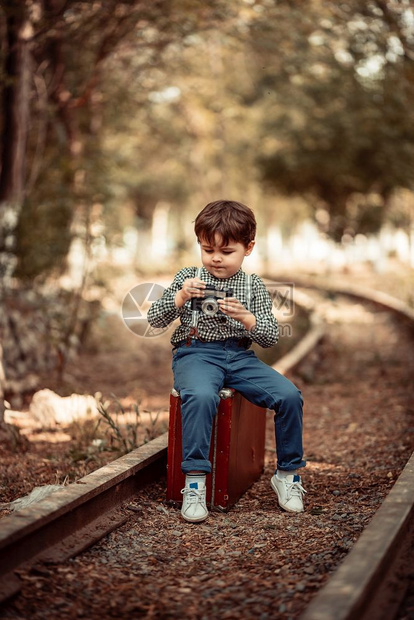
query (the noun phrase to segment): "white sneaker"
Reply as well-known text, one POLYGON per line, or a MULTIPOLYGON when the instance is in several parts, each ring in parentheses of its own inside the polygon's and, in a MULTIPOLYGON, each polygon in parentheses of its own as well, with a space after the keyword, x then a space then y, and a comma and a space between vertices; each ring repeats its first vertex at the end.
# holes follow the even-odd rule
POLYGON ((193 522, 199 522, 203 521, 207 518, 208 514, 206 503, 206 495, 205 476, 186 476, 186 486, 180 491, 183 495, 183 501, 181 511, 181 515, 186 521, 193 522))
POLYGON ((290 512, 299 513, 304 511, 303 499, 303 495, 306 491, 300 484, 301 480, 299 475, 288 475, 283 478, 279 478, 276 473, 271 479, 271 485, 278 497, 279 505, 285 510, 290 512))

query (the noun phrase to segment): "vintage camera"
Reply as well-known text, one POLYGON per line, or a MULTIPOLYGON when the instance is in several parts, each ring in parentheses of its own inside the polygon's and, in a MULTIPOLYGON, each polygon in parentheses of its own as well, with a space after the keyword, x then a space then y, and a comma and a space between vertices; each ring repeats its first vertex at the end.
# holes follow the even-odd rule
POLYGON ((194 310, 203 312, 206 316, 214 316, 218 313, 223 314, 220 310, 217 300, 233 296, 233 289, 221 290, 217 289, 215 286, 207 285, 204 291, 205 295, 204 298, 192 298, 191 303, 191 309, 194 310))

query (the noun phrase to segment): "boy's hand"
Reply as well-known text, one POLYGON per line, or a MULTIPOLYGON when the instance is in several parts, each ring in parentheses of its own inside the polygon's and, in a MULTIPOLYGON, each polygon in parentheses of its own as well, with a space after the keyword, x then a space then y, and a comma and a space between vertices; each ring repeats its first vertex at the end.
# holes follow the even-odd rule
POLYGON ((204 291, 206 284, 200 278, 195 277, 184 280, 182 287, 176 294, 175 299, 175 304, 177 307, 181 307, 190 299, 197 297, 204 297, 204 291))
POLYGON ((241 322, 248 331, 254 328, 256 324, 256 319, 254 315, 246 309, 240 301, 236 298, 232 297, 229 297, 224 299, 218 299, 218 303, 221 311, 228 316, 232 318, 241 322))

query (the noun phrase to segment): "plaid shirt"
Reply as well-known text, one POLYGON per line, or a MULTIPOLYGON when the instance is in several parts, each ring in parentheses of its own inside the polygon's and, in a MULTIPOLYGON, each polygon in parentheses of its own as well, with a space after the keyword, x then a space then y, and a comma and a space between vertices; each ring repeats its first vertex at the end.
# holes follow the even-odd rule
MULTIPOLYGON (((248 332, 241 322, 221 313, 214 316, 207 316, 202 312, 198 312, 197 332, 200 339, 207 341, 221 341, 229 338, 246 339, 249 347, 252 341, 265 348, 272 346, 278 341, 279 334, 277 321, 272 312, 272 300, 262 281, 256 274, 252 275, 250 311, 256 318, 256 326, 248 332)), ((191 300, 187 301, 181 308, 175 307, 175 294, 181 289, 185 279, 194 278, 197 272, 197 267, 188 267, 180 270, 176 275, 172 283, 164 292, 161 298, 152 304, 147 315, 147 319, 151 326, 158 328, 165 327, 179 317, 181 323, 174 331, 171 340, 173 346, 189 338, 192 321, 191 300)), ((246 286, 246 275, 241 269, 228 279, 218 279, 211 274, 203 267, 201 271, 201 278, 206 284, 214 286, 221 290, 232 289, 232 296, 237 298, 247 309, 246 286)))

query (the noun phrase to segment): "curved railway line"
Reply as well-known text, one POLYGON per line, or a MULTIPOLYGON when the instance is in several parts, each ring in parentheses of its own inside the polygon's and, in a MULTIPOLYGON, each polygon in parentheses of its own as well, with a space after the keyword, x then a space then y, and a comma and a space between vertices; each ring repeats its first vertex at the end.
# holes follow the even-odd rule
MULTIPOLYGON (((355 472, 351 464, 361 458, 351 441, 362 411, 351 417, 353 385, 349 385, 339 406, 344 408, 343 434, 332 441, 343 451, 330 462, 326 456, 311 453, 310 470, 314 469, 309 488, 304 477, 308 495, 315 498, 305 516, 287 516, 278 509, 267 480, 257 483, 228 514, 211 515, 210 520, 200 526, 185 526, 180 522, 178 510, 164 503, 167 433, 30 507, 0 520, 0 618, 24 618, 28 608, 46 590, 56 568, 65 572, 65 565, 76 557, 82 558, 82 553, 113 531, 110 546, 105 552, 102 541, 83 564, 78 579, 84 579, 87 563, 103 550, 106 578, 111 570, 122 572, 120 601, 124 587, 125 606, 120 602, 100 611, 84 600, 82 612, 76 615, 71 607, 72 592, 63 594, 61 581, 56 608, 47 610, 49 618, 99 617, 204 618, 301 618, 305 620, 406 618, 398 611, 412 573, 414 518, 414 456, 407 460, 413 441, 406 430, 404 451, 400 446, 395 455, 395 474, 387 472, 388 462, 375 475, 371 490, 365 494, 364 461, 355 472), (213 551, 213 570, 197 577, 199 593, 196 603, 191 580, 182 550, 191 546, 199 560, 205 535, 206 547, 212 546, 209 527, 214 537, 227 536, 230 546, 223 543, 213 551), (275 550, 281 528, 302 541, 327 533, 310 548, 308 561, 301 564, 292 551, 275 550), (113 570, 108 557, 118 555, 111 546, 122 537, 132 546, 129 522, 135 532, 147 528, 156 551, 151 551, 148 541, 132 556, 123 551, 113 570), (325 505, 320 476, 330 476, 337 466, 346 472, 329 491, 329 505, 337 511, 333 516, 325 505), (149 570, 132 572, 142 587, 131 605, 131 589, 126 586, 128 567, 140 561, 142 556, 149 570), (364 512, 352 511, 344 498, 348 492, 364 505, 364 512), (338 544, 338 526, 330 527, 334 517, 348 534, 345 543, 338 544), (234 568, 226 573, 225 561, 229 556, 241 572, 238 579, 234 568), (160 601, 149 602, 146 587, 160 593, 160 601), (285 589, 281 598, 272 579, 280 579, 285 589), (343 441, 346 437, 350 462, 341 462, 347 449, 343 441), (181 568, 185 575, 168 577, 171 564, 171 575, 181 568), (262 509, 260 501, 264 496, 264 507, 258 521, 254 515, 262 509), (291 573, 290 582, 283 570, 284 562, 291 573), (257 585, 250 594, 249 586, 257 578, 257 585), (32 600, 31 587, 40 591, 32 600), (350 484, 347 478, 347 470, 354 477, 350 484), (253 544, 248 529, 256 534, 253 544), (171 600, 171 607, 166 606, 164 598, 171 600), (167 585, 160 585, 164 573, 167 585), (175 555, 182 557, 176 566, 175 555)), ((398 362, 398 347, 414 350, 409 340, 413 333, 414 312, 403 304, 382 294, 355 289, 319 291, 303 281, 296 302, 308 308, 311 328, 296 347, 274 365, 285 374, 300 368, 299 377, 309 385, 316 384, 320 394, 330 389, 329 371, 333 359, 345 369, 349 361, 335 346, 334 339, 341 329, 346 331, 346 320, 355 321, 355 307, 362 318, 361 334, 373 327, 368 343, 376 343, 375 329, 371 324, 377 320, 383 335, 390 332, 390 359, 377 348, 370 356, 359 359, 361 368, 368 367, 368 378, 374 386, 382 375, 391 384, 395 377, 388 374, 387 363, 398 362), (322 346, 332 325, 334 330, 329 336, 328 357, 322 346), (378 376, 371 373, 379 366, 378 376)), ((404 391, 401 402, 407 402, 407 379, 414 376, 414 354, 401 362, 399 371, 404 391)), ((321 402, 323 413, 315 419, 313 431, 324 432, 329 426, 329 412, 321 402)), ((376 402, 381 403, 381 394, 375 391, 376 402)), ((365 433, 375 433, 374 423, 365 433)), ((391 450, 399 443, 391 438, 391 450)), ((351 350, 356 342, 351 339, 348 344, 351 350)))

